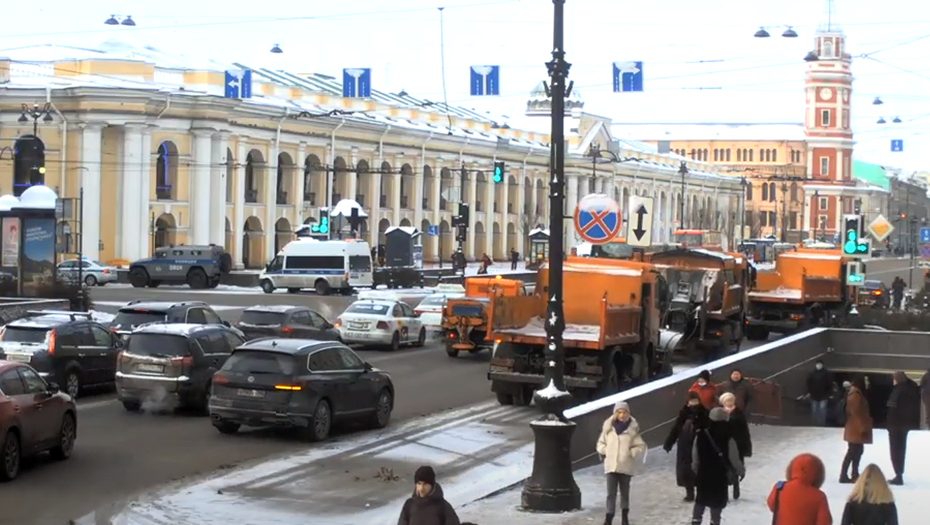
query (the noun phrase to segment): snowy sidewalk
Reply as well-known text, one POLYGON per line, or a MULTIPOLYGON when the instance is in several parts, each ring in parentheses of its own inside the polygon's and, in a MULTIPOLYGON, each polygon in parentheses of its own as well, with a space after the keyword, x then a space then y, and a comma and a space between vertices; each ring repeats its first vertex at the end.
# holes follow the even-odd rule
MULTIPOLYGON (((839 523, 851 485, 840 485, 837 480, 846 445, 842 438, 842 429, 766 426, 752 426, 754 457, 747 459, 747 475, 742 485, 742 499, 730 502, 723 514, 723 524, 728 525, 763 525, 771 522, 771 514, 766 505, 766 499, 774 483, 784 479, 785 469, 792 458, 803 452, 810 452, 820 457, 826 465, 826 482, 823 488, 829 499, 834 524, 839 523)), ((602 465, 575 472, 576 481, 581 490, 583 511, 561 514, 539 514, 523 512, 519 509, 521 488, 516 488, 493 497, 465 505, 457 509, 461 519, 481 525, 591 525, 603 522, 605 487, 602 465)), ((660 447, 649 451, 643 472, 633 478, 630 517, 633 525, 673 525, 690 523, 692 505, 682 501, 684 491, 675 484, 675 451, 667 455, 660 447)), ((910 432, 908 466, 903 487, 892 487, 896 497, 900 524, 907 525, 926 522, 926 502, 930 497, 930 471, 920 467, 930 462, 930 432, 910 432)), ((876 463, 888 477, 893 476, 889 458, 887 431, 875 430, 873 445, 867 446, 862 462, 863 469, 869 463, 876 463)))

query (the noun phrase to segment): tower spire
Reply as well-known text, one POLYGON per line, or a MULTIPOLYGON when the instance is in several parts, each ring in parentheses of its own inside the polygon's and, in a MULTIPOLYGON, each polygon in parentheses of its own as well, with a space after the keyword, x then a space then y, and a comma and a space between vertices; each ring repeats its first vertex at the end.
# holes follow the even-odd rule
POLYGON ((824 0, 824 13, 818 28, 818 32, 825 33, 841 33, 842 31, 839 26, 836 11, 835 0, 824 0))

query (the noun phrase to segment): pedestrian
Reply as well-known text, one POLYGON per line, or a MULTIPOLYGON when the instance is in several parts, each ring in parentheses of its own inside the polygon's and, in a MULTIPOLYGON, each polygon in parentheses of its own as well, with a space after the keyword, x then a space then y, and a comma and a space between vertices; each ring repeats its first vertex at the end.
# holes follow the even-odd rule
POLYGON ((748 418, 750 412, 749 407, 752 401, 753 397, 752 385, 743 378, 741 370, 736 368, 732 369, 728 380, 717 386, 717 394, 721 395, 725 393, 730 393, 734 395, 736 400, 736 404, 748 418))
POLYGON ((896 277, 892 285, 893 307, 894 310, 901 310, 902 302, 906 285, 905 281, 899 277, 896 277))
POLYGON ((710 383, 711 373, 709 370, 702 370, 699 374, 697 379, 688 392, 694 392, 698 395, 702 405, 709 410, 713 409, 716 405, 717 401, 716 388, 710 383))
POLYGON ((920 429, 920 387, 902 371, 896 371, 893 377, 894 386, 886 405, 888 409, 886 426, 888 431, 889 439, 890 454, 895 476, 890 482, 893 485, 903 485, 903 476, 905 469, 908 431, 920 429))
POLYGON ((519 254, 514 248, 510 248, 510 252, 511 270, 517 270, 518 263, 519 259, 519 254))
POLYGON ((851 386, 851 382, 843 380, 842 387, 838 387, 834 382, 834 391, 831 395, 829 406, 828 424, 832 426, 837 426, 841 427, 845 426, 846 418, 845 409, 846 405, 845 400, 851 386))
POLYGON ((805 453, 793 458, 786 469, 785 480, 775 483, 767 499, 767 506, 773 514, 772 525, 832 525, 832 518, 827 497, 821 489, 825 480, 825 468, 821 459, 813 454, 805 453))
POLYGON ((640 426, 630 412, 629 406, 626 402, 620 401, 615 404, 613 413, 604 423, 595 449, 603 461, 607 487, 605 525, 612 525, 616 512, 617 494, 619 488, 621 516, 621 525, 629 525, 630 491, 631 480, 635 472, 636 465, 641 461, 647 451, 647 446, 640 433, 640 426))
POLYGON ((924 425, 930 428, 930 367, 923 376, 920 383, 921 396, 924 407, 924 425))
POLYGON ((727 412, 718 406, 710 411, 708 425, 697 433, 692 454, 692 466, 695 473, 695 499, 692 515, 692 525, 701 525, 706 508, 710 510, 710 525, 720 525, 722 512, 727 505, 729 497, 729 481, 732 475, 741 480, 745 474, 736 444, 732 437, 727 412))
POLYGON ((677 442, 676 461, 676 481, 678 486, 685 488, 686 493, 684 502, 693 502, 695 498, 694 473, 692 469, 692 457, 694 438, 699 430, 706 427, 709 422, 709 410, 702 405, 700 398, 696 392, 689 392, 688 400, 680 412, 664 444, 663 448, 668 454, 677 442))
POLYGON ((845 399, 845 408, 846 420, 844 428, 844 440, 848 443, 846 455, 843 460, 842 471, 839 479, 840 483, 853 483, 859 478, 859 466, 865 445, 872 443, 873 420, 870 414, 869 405, 865 395, 865 380, 861 375, 854 379, 845 399))
POLYGON ((415 488, 412 496, 405 501, 397 525, 461 525, 458 517, 452 506, 445 500, 441 486, 436 481, 436 475, 431 466, 420 466, 414 474, 415 488))
POLYGON ((898 514, 892 491, 886 482, 884 474, 876 464, 869 464, 863 471, 861 476, 854 486, 848 497, 841 520, 841 525, 898 525, 898 514))
MULTIPOLYGON (((745 458, 752 457, 752 443, 750 430, 745 411, 738 406, 738 398, 732 393, 726 392, 720 398, 720 404, 729 415, 728 419, 732 436, 737 446, 740 463, 743 464, 745 470, 745 458)), ((733 487, 733 500, 739 499, 741 494, 739 478, 731 477, 731 484, 733 487)))
POLYGON ((809 373, 806 380, 807 392, 807 396, 810 402, 812 418, 816 426, 826 426, 828 403, 829 398, 833 388, 833 383, 832 374, 825 368, 824 363, 817 359, 814 370, 809 373))

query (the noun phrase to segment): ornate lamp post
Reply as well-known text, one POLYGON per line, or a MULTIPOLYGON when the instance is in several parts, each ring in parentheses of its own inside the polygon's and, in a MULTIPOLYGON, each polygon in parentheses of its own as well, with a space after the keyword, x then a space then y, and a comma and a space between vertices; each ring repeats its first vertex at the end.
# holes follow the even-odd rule
POLYGON ((530 510, 548 512, 561 512, 579 509, 581 505, 581 493, 573 477, 570 453, 571 438, 577 424, 566 420, 563 413, 572 398, 564 386, 564 354, 563 337, 565 326, 562 302, 563 294, 564 220, 564 160, 565 150, 564 127, 564 101, 571 88, 566 89, 565 83, 571 65, 564 60, 564 0, 554 0, 554 24, 552 60, 546 64, 550 75, 551 135, 549 205, 549 295, 546 318, 547 345, 545 351, 545 387, 534 394, 534 401, 543 412, 542 416, 531 424, 535 439, 533 472, 522 490, 521 507, 530 510))

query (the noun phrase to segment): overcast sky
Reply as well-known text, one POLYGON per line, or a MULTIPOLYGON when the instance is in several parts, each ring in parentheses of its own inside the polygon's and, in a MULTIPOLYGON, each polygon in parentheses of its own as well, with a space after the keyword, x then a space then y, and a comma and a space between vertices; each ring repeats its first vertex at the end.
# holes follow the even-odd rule
MULTIPOLYGON (((374 89, 396 92, 403 89, 415 96, 453 103, 497 114, 516 115, 523 112, 527 93, 547 75, 544 64, 550 57, 552 34, 552 4, 550 0, 356 0, 352 2, 225 0, 221 2, 162 0, 156 3, 131 0, 17 2, 15 16, 0 35, 0 49, 39 43, 92 46, 110 38, 221 61, 338 76, 345 67, 372 67, 374 89), (468 96, 470 65, 501 65, 501 97, 475 99, 468 96), (104 26, 103 21, 112 14, 133 16, 136 28, 104 26), (444 95, 439 7, 444 6, 445 91, 444 95), (285 53, 273 56, 267 50, 279 43, 285 53)), ((586 110, 622 122, 802 122, 804 56, 813 46, 813 34, 824 13, 823 0, 715 0, 708 2, 677 0, 631 2, 616 0, 566 0, 566 49, 575 88, 586 102, 586 110), (612 61, 644 61, 645 93, 611 93, 612 61), (759 26, 768 26, 773 38, 752 38, 759 26), (790 24, 800 36, 794 40, 778 36, 790 24)), ((923 152, 930 149, 930 6, 911 0, 836 0, 837 18, 848 39, 855 77, 852 119, 857 142, 856 158, 912 169, 930 169, 923 152), (890 153, 890 139, 904 139, 904 153, 890 153), (886 104, 871 105, 878 95, 886 104), (876 124, 882 116, 889 124, 876 124), (904 123, 890 124, 898 116, 904 123)))

